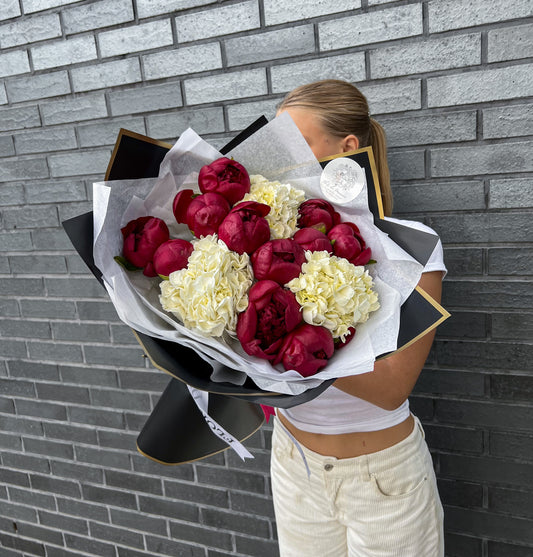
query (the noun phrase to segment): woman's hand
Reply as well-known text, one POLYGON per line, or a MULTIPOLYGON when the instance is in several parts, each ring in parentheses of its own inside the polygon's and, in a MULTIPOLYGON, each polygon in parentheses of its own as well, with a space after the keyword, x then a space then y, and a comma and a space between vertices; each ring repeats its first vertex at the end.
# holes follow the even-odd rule
MULTIPOLYGON (((409 396, 421 372, 432 345, 435 334, 435 328, 406 348, 376 362, 372 372, 337 379, 333 384, 337 388, 349 394, 365 400, 386 410, 393 410, 399 407, 409 396)), ((442 271, 423 273, 418 285, 440 304, 442 287, 442 271)))

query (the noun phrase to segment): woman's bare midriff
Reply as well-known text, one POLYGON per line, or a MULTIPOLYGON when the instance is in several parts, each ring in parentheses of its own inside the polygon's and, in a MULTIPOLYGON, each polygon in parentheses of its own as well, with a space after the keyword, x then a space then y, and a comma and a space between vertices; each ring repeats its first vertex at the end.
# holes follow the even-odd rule
POLYGON ((414 420, 411 414, 404 422, 386 429, 369 432, 358 432, 334 435, 313 433, 301 430, 297 428, 278 412, 277 416, 283 424, 296 439, 301 444, 312 451, 325 456, 332 456, 340 459, 355 457, 376 452, 392 446, 409 436, 414 426, 414 420))

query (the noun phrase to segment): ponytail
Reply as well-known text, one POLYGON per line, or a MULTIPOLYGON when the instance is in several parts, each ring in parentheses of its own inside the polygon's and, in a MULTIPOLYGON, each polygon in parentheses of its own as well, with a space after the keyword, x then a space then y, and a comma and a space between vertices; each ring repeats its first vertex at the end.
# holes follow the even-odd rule
POLYGON ((390 182, 390 176, 387 159, 387 148, 385 132, 382 126, 374 119, 370 117, 369 137, 368 142, 372 149, 376 165, 378 177, 382 198, 384 215, 391 217, 393 205, 393 197, 390 182))

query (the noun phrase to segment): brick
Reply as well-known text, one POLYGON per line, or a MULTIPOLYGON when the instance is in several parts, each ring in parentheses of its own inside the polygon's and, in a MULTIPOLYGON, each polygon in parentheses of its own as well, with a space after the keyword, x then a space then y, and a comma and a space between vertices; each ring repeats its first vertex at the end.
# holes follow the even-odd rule
POLYGON ((526 518, 533 518, 533 511, 531 507, 530 500, 531 492, 499 488, 496 487, 489 490, 489 510, 494 512, 510 514, 514 516, 520 516, 526 518))
POLYGON ((34 384, 28 381, 8 379, 0 379, 0 392, 3 396, 22 397, 26 397, 35 398, 35 391, 34 384))
POLYGON ((7 181, 25 180, 30 179, 48 178, 49 174, 45 158, 19 158, 15 159, 2 161, 2 167, 3 179, 7 181))
POLYGON ((199 510, 197 506, 181 501, 164 499, 155 497, 151 497, 144 495, 139 495, 139 511, 158 516, 163 516, 174 519, 183 520, 191 522, 198 522, 199 510))
POLYGON ((4 77, 13 75, 22 74, 30 71, 28 55, 26 51, 16 50, 0 55, 0 77, 4 77))
POLYGON ((272 100, 249 102, 232 105, 226 107, 229 129, 232 131, 238 131, 245 128, 261 116, 265 116, 268 120, 272 120, 276 116, 277 106, 279 103, 279 99, 275 100, 272 100))
POLYGON ((201 505, 215 506, 221 508, 229 508, 228 490, 224 489, 219 489, 215 487, 207 487, 195 484, 170 480, 164 480, 164 495, 167 497, 189 501, 201 505))
POLYGON ((60 514, 56 512, 39 511, 39 520, 42 525, 51 528, 59 529, 64 532, 72 532, 80 534, 88 534, 88 528, 87 521, 60 514))
POLYGON ((71 422, 81 423, 87 425, 94 425, 119 429, 123 429, 124 418, 122 412, 116 412, 108 410, 102 410, 93 408, 77 407, 72 407, 68 409, 71 422))
MULTIPOLYGON (((88 201, 73 203, 75 202, 71 202, 67 204, 58 204, 59 216, 61 222, 92 210, 92 202, 88 200, 88 201)), ((91 183, 100 178, 99 176, 92 179, 91 183)), ((92 191, 92 186, 88 184, 89 191, 92 191)), ((102 176, 104 172, 102 169, 102 176)), ((107 169, 107 163, 105 167, 107 169)))
POLYGON ((109 330, 107 325, 98 324, 76 323, 52 323, 53 338, 57 340, 67 340, 88 341, 105 341, 109 339, 109 330))
POLYGON ((233 72, 214 76, 198 78, 184 80, 185 94, 187 104, 199 104, 224 100, 257 96, 262 95, 267 93, 267 87, 265 69, 255 69, 238 72, 233 72))
POLYGON ((109 387, 118 386, 117 373, 115 370, 109 369, 99 369, 92 367, 89 371, 85 366, 79 367, 59 365, 59 370, 63 381, 71 383, 88 385, 109 386, 109 387))
POLYGON ((113 408, 118 410, 119 409, 137 410, 141 411, 143 410, 148 411, 150 408, 149 396, 144 393, 135 393, 124 391, 108 390, 92 389, 91 392, 92 401, 96 406, 113 408))
POLYGON ((92 522, 89 524, 90 528, 90 534, 92 538, 109 541, 118 544, 133 547, 144 548, 143 536, 139 533, 132 532, 127 530, 97 523, 92 522))
POLYGON ((523 376, 492 375, 490 393, 492 398, 501 400, 524 401, 531 400, 531 396, 533 392, 533 377, 523 376))
POLYGON ((258 28, 260 25, 259 9, 257 1, 253 0, 221 7, 213 8, 203 11, 199 11, 189 14, 177 16, 175 20, 177 32, 178 42, 183 43, 212 37, 240 32, 258 28))
POLYGON ((159 85, 112 92, 109 95, 111 113, 113 116, 141 112, 150 112, 163 109, 173 109, 182 106, 182 101, 180 88, 178 83, 173 82, 159 85))
POLYGON ((39 399, 43 400, 64 402, 69 403, 86 404, 90 404, 89 392, 87 388, 78 386, 57 385, 53 383, 37 383, 36 386, 39 399))
POLYGON ((315 52, 315 42, 313 25, 301 25, 275 31, 231 39, 224 41, 227 63, 231 66, 246 64, 299 55, 311 54, 315 52))
POLYGON ((222 550, 224 549, 232 551, 233 547, 232 536, 228 533, 220 532, 209 527, 195 526, 189 524, 176 522, 170 524, 170 534, 172 538, 182 541, 215 547, 222 550))
POLYGON ((252 538, 239 536, 235 536, 236 544, 236 550, 244 554, 255 555, 258 557, 268 557, 277 553, 278 547, 277 541, 273 540, 259 540, 252 538))
POLYGON ((58 226, 58 217, 56 207, 49 205, 39 205, 33 206, 29 205, 22 209, 10 209, 5 211, 4 216, 4 226, 7 228, 15 228, 19 229, 39 227, 43 228, 48 227, 58 226))
POLYGON ((42 125, 41 124, 40 116, 37 106, 23 106, 25 107, 7 108, 0 110, 0 131, 5 131, 28 128, 42 125))
POLYGON ((485 208, 484 184, 480 181, 472 181, 470 182, 452 182, 402 186, 394 186, 394 213, 424 213, 438 211, 473 210, 485 208))
POLYGON ((479 275, 483 275, 483 252, 479 249, 459 248, 453 249, 447 248, 445 254, 445 260, 449 276, 458 276, 479 275))
POLYGON ((466 146, 458 148, 433 149, 431 153, 431 174, 436 177, 445 176, 498 174, 506 172, 525 172, 533 170, 533 159, 529 156, 533 147, 533 141, 502 144, 466 146))
POLYGON ((123 389, 144 391, 157 393, 159 395, 166 387, 169 382, 169 376, 159 370, 147 371, 135 371, 119 370, 120 384, 123 389))
POLYGON ((408 151, 392 151, 388 153, 388 159, 391 178, 392 181, 411 179, 424 178, 425 176, 425 155, 424 150, 410 150, 408 151))
POLYGON ((488 344, 484 342, 468 341, 469 342, 445 341, 436 343, 437 357, 438 361, 441 365, 450 366, 468 366, 468 368, 480 368, 489 367, 495 369, 531 369, 531 360, 533 348, 526 344, 495 342, 488 344))
POLYGON ((515 460, 528 461, 533 461, 533 438, 530 432, 526 432, 526 434, 521 434, 513 432, 490 431, 490 441, 489 450, 491 455, 504 458, 511 458, 515 460))
POLYGON ((55 277, 52 279, 45 278, 45 286, 49 296, 85 298, 106 298, 106 292, 98 282, 91 278, 76 278, 70 277, 63 279, 55 277))
POLYGON ((233 531, 242 534, 247 534, 262 538, 269 538, 270 534, 269 521, 245 514, 241 514, 233 512, 228 512, 217 509, 206 508, 202 509, 203 521, 207 526, 224 530, 233 531))
POLYGON ((445 370, 427 369, 422 371, 413 391, 417 393, 436 394, 461 394, 467 391, 470 396, 482 397, 485 393, 485 378, 483 374, 468 372, 456 372, 452 370, 445 370))
POLYGON ((431 0, 428 5, 428 12, 429 28, 430 32, 438 32, 453 29, 468 27, 490 23, 503 21, 532 15, 531 4, 526 0, 518 0, 508 9, 502 11, 500 2, 487 2, 483 0, 473 0, 466 5, 460 0, 431 0))
POLYGON ((102 32, 98 34, 98 42, 102 57, 107 57, 132 53, 171 45, 173 41, 170 19, 164 19, 130 26, 106 32, 102 32))
POLYGON ((131 473, 105 470, 106 485, 114 487, 127 489, 128 491, 145 492, 155 495, 162 495, 162 481, 158 478, 149 478, 145 476, 131 473))
POLYGON ((28 13, 35 12, 43 10, 54 7, 61 6, 77 2, 79 0, 21 0, 24 8, 24 13, 28 13))
POLYGON ((89 31, 100 28, 124 23, 134 20, 134 14, 131 0, 118 0, 111 3, 101 0, 88 5, 83 5, 65 9, 62 12, 63 26, 67 34, 79 33, 85 31, 89 31))
POLYGON ((97 541, 93 539, 72 534, 65 534, 64 536, 66 545, 67 547, 93 555, 97 555, 103 557, 115 557, 116 554, 114 546, 110 544, 97 541))
POLYGON ((443 243, 460 243, 509 242, 518 243, 531 241, 533 237, 533 228, 530 216, 527 212, 513 212, 499 213, 494 212, 486 214, 451 214, 444 216, 430 216, 427 223, 439 233, 443 243), (520 236, 516 235, 516 230, 520 230, 520 236))
POLYGON ((530 520, 522 519, 484 511, 476 511, 451 507, 447 509, 447 525, 451 530, 474 534, 478 536, 507 539, 520 542, 531 543, 533 540, 533 531, 530 520))
POLYGON ((370 12, 319 23, 318 28, 320 51, 326 51, 397 39, 422 34, 422 10, 420 5, 413 4, 405 6, 390 8, 387 12, 381 11, 370 12))
POLYGON ((107 116, 107 110, 104 96, 99 94, 92 94, 64 100, 42 103, 41 108, 44 123, 47 125, 75 122, 81 120, 90 120, 107 116))
POLYGON ((91 466, 86 466, 78 463, 59 461, 51 461, 52 469, 52 473, 54 476, 69 479, 78 480, 89 483, 98 484, 103 483, 103 471, 99 468, 91 466))
POLYGON ((0 14, 0 20, 12 18, 21 15, 20 4, 18 0, 6 0, 3 4, 1 13, 0 14))
POLYGON ((49 423, 44 423, 44 431, 47 438, 64 440, 70 442, 75 442, 89 444, 96 444, 97 442, 96 430, 91 426, 81 426, 73 424, 49 423))
POLYGON ((449 427, 433 424, 424 424, 424 428, 427 442, 430 448, 445 451, 460 453, 468 453, 481 454, 484 448, 483 439, 483 432, 481 429, 453 427, 449 427))
POLYGON ((117 139, 119 131, 122 128, 145 135, 146 135, 146 129, 143 117, 130 118, 110 119, 104 122, 100 122, 96 124, 81 125, 77 127, 77 133, 81 147, 97 147, 110 145, 114 145, 117 139))
POLYGON ((5 453, 3 456, 3 465, 8 468, 12 468, 36 472, 49 473, 50 469, 49 462, 45 459, 41 457, 24 454, 10 453, 5 453))
POLYGON ((138 512, 130 512, 119 509, 111 509, 110 512, 112 524, 130 529, 149 532, 152 534, 165 536, 167 533, 167 529, 166 520, 162 518, 149 517, 145 515, 141 516, 138 512))
POLYGON ((488 40, 488 61, 491 62, 501 61, 532 57, 533 55, 533 24, 521 25, 511 27, 489 30, 487 34, 488 40))
POLYGON ((483 137, 488 138, 513 137, 525 135, 533 135, 533 109, 529 103, 525 105, 517 105, 506 107, 502 107, 488 108, 483 111, 483 137))
POLYGON ((530 77, 532 70, 531 64, 525 64, 495 69, 486 69, 439 77, 428 78, 427 82, 428 100, 428 106, 432 107, 441 106, 450 106, 509 99, 531 96, 533 92, 533 83, 530 77), (494 83, 498 83, 498 87, 494 87, 494 83))
POLYGON ((7 104, 8 100, 7 99, 7 93, 5 87, 5 86, 2 82, 0 89, 0 104, 7 104))
POLYGON ((51 338, 50 326, 49 323, 41 321, 17 320, 2 320, 0 323, 0 334, 4 337, 18 337, 41 338, 51 338))
POLYGON ((481 62, 481 34, 469 34, 439 39, 433 39, 422 41, 418 41, 414 44, 403 46, 398 46, 374 50, 370 52, 370 74, 372 78, 381 78, 434 71, 476 65, 481 62))
POLYGON ((128 84, 141 81, 141 76, 139 60, 136 58, 129 58, 127 59, 103 63, 93 66, 88 66, 77 68, 71 70, 73 89, 76 92, 88 91, 120 85, 128 84))
MULTIPOLYGON (((73 446, 69 443, 60 443, 48 440, 49 439, 40 439, 24 438, 24 444, 25 452, 34 454, 71 460, 73 457, 73 446)), ((48 504, 45 508, 55 508, 55 504, 53 505, 48 504)))
MULTIPOLYGON (((137 341, 133 333, 131 328, 123 324, 118 325, 111 325, 111 337, 113 342, 119 344, 129 344, 136 345, 137 341)), ((132 372, 137 376, 139 374, 135 372, 132 372)), ((107 337, 109 339, 109 333, 107 337)))
POLYGON ((2 468, 2 483, 4 483, 11 486, 10 489, 15 486, 19 486, 29 488, 30 486, 30 482, 28 473, 18 471, 14 470, 9 470, 6 468, 2 468))
POLYGON ((523 248, 518 249, 506 248, 492 248, 488 250, 488 269, 489 275, 529 275, 533 274, 533 263, 530 259, 533 253, 533 249, 523 248))
MULTIPOLYGON (((452 424, 470 426, 479 426, 488 427, 494 429, 500 429, 513 430, 517 433, 521 432, 527 432, 531 417, 531 409, 526 406, 515 404, 511 405, 499 402, 436 400, 436 415, 439 421, 445 424, 452 424)), ((503 464, 505 460, 498 460, 496 461, 503 464)))
POLYGON ((50 381, 55 381, 59 380, 59 374, 57 366, 52 364, 42 364, 29 361, 27 362, 18 360, 9 361, 9 372, 11 377, 40 379, 50 381))
POLYGON ((498 313, 492 313, 492 335, 494 338, 511 339, 522 339, 527 340, 532 338, 533 334, 533 315, 525 313, 498 313))
POLYGON ((0 279, 0 283, 2 294, 5 296, 38 295, 42 293, 42 286, 41 279, 16 278, 10 277, 11 278, 0 279))
MULTIPOLYGON (((13 436, 15 435, 0 433, 0 443, 3 449, 6 450, 22 451, 22 441, 20 436, 13 436)), ((5 480, 3 475, 1 479, 5 480)))
POLYGON ((531 553, 531 546, 520 545, 509 543, 488 540, 488 557, 507 557, 511 555, 514 557, 529 557, 531 553))
POLYGON ((24 189, 22 184, 10 184, 9 188, 4 188, 0 189, 0 204, 4 207, 7 205, 22 205, 24 202, 24 189))
POLYGON ((139 18, 144 18, 157 15, 176 12, 190 8, 216 3, 216 0, 137 0, 137 10, 139 18))
POLYGON ((220 47, 219 43, 209 43, 169 50, 142 56, 145 76, 147 80, 156 79, 181 75, 189 75, 195 73, 222 68, 222 61, 220 47))
POLYGON ((10 498, 13 502, 22 504, 40 509, 55 509, 55 499, 50 495, 37 493, 27 489, 18 489, 11 486, 9 489, 10 498))
POLYGON ((30 232, 10 232, 0 234, 0 251, 31 251, 33 248, 30 232))
MULTIPOLYGON (((79 201, 86 200, 87 195, 84 182, 78 181, 56 181, 52 183, 50 182, 28 183, 25 186, 27 199, 34 203, 58 203, 72 201, 79 201)), ((45 249, 50 250, 55 249, 70 250, 72 245, 65 231, 61 229, 56 231, 47 229, 49 230, 36 230, 32 232, 32 236, 34 244, 37 249, 45 249)))
POLYGON ((205 485, 214 485, 218 487, 226 487, 232 489, 236 489, 259 494, 264 494, 265 490, 265 481, 263 476, 256 473, 238 473, 233 470, 224 470, 217 467, 201 466, 197 466, 197 475, 200 482, 205 485))
POLYGON ((36 16, 24 18, 0 26, 0 44, 2 48, 7 48, 48 39, 56 38, 62 36, 61 27, 59 18, 59 14, 48 14, 44 15, 36 16))
POLYGON ((462 535, 445 531, 445 536, 444 541, 446 549, 446 553, 449 557, 482 556, 482 540, 474 538, 470 536, 462 535))
POLYGON ((476 140, 476 113, 472 111, 460 111, 451 113, 437 114, 411 115, 407 117, 394 118, 390 117, 381 117, 377 119, 384 128, 387 136, 388 147, 397 147, 413 145, 422 145, 472 140, 476 140))
MULTIPOLYGON (((45 549, 42 543, 35 542, 30 540, 26 540, 17 536, 9 536, 6 534, 1 536, 2 547, 11 547, 14 549, 18 550, 20 556, 21 552, 25 552, 26 556, 28 554, 40 556, 44 557, 45 553, 45 549)), ((8 557, 11 557, 11 553, 8 557)))
POLYGON ((375 85, 361 85, 360 90, 367 98, 369 105, 371 115, 398 112, 409 110, 415 110, 421 108, 421 84, 420 80, 414 79, 409 80, 400 80, 390 83, 375 85))
POLYGON ((75 37, 70 39, 48 43, 31 48, 32 59, 35 70, 41 70, 93 60, 97 58, 96 46, 94 36, 88 36, 75 37))
MULTIPOLYGON (((32 508, 3 501, 2 504, 2 511, 5 516, 9 516, 10 520, 18 520, 32 522, 36 522, 37 520, 36 510, 32 508)), ((6 538, 2 538, 2 543, 4 547, 5 545, 6 538)), ((41 555, 45 555, 42 552, 41 555)))
POLYGON ((26 154, 53 151, 69 149, 76 145, 76 138, 73 128, 66 128, 54 127, 52 128, 45 128, 22 133, 14 134, 14 140, 17 154, 26 154))
POLYGON ((51 175, 55 177, 78 176, 83 176, 93 174, 103 175, 108 164, 111 153, 107 150, 92 151, 74 152, 66 154, 50 155, 49 162, 51 175))
POLYGON ((31 358, 55 361, 60 361, 79 362, 83 361, 83 358, 80 347, 76 345, 52 343, 36 342, 31 342, 28 346, 29 353, 31 358))
POLYGON ((361 7, 361 0, 332 0, 328 2, 309 2, 305 0, 298 0, 294 1, 289 4, 280 3, 275 0, 264 0, 265 22, 267 26, 274 25, 291 21, 302 20, 315 17, 344 12, 357 9, 361 7))
POLYGON ((150 136, 161 138, 172 138, 177 139, 181 133, 190 127, 197 133, 201 135, 203 134, 223 132, 225 128, 223 110, 221 107, 213 107, 191 110, 181 109, 168 114, 158 114, 147 117, 147 123, 150 136))
POLYGON ((8 136, 3 136, 5 137, 0 137, 0 157, 5 157, 15 155, 15 151, 14 147, 13 138, 8 136))
POLYGON ((364 54, 359 52, 353 54, 349 54, 294 63, 275 66, 271 68, 272 83, 272 91, 275 93, 286 92, 300 85, 317 80, 332 78, 341 79, 352 82, 365 79, 365 67, 364 54))
POLYGON ((87 345, 84 345, 85 362, 92 364, 96 364, 115 365, 131 367, 144 367, 144 360, 142 350, 138 347, 120 347, 96 345, 87 345))
POLYGON ((95 320, 118 321, 118 317, 112 303, 110 302, 78 301, 76 304, 80 319, 85 320, 95 320))
POLYGON ((231 500, 231 508, 238 512, 248 513, 270 518, 274 520, 274 511, 271 496, 259 496, 235 491, 230 494, 231 500))
POLYGON ((62 498, 58 497, 57 499, 58 511, 67 515, 96 520, 103 522, 108 522, 108 509, 100 505, 94 504, 88 502, 62 498))
POLYGON ((128 451, 133 451, 136 446, 137 433, 115 432, 99 430, 98 435, 98 442, 100 446, 116 449, 124 449, 128 451))
POLYGON ((43 435, 43 430, 42 425, 40 421, 33 420, 26 417, 18 416, 15 418, 10 418, 0 415, 0 426, 3 431, 10 431, 14 433, 21 433, 31 435, 43 435))
MULTIPOLYGON (((185 557, 204 557, 205 553, 204 548, 188 545, 184 543, 177 542, 163 538, 159 538, 152 536, 146 536, 146 547, 151 553, 148 554, 152 555, 155 551, 170 556, 181 555, 185 557)), ((124 553, 120 553, 120 557, 137 557, 137 556, 124 553)))
POLYGON ((62 95, 67 94, 71 92, 67 71, 58 71, 56 72, 50 72, 26 77, 16 78, 6 81, 6 87, 9 100, 14 103, 62 95))
MULTIPOLYGON (((104 472, 104 477, 108 477, 105 475, 110 471, 106 468, 117 468, 130 469, 130 459, 127 452, 112 450, 114 451, 103 450, 99 448, 97 449, 90 447, 76 447, 76 459, 82 462, 86 462, 90 464, 96 464, 105 469, 104 472)), ((122 487, 117 483, 106 481, 106 485, 117 487, 122 487)), ((129 486, 127 490, 132 491, 131 486, 129 486)))
POLYGON ((11 267, 14 273, 29 274, 41 274, 62 273, 66 273, 66 264, 64 258, 61 256, 43 255, 27 254, 29 255, 15 256, 11 256, 10 261, 11 267))

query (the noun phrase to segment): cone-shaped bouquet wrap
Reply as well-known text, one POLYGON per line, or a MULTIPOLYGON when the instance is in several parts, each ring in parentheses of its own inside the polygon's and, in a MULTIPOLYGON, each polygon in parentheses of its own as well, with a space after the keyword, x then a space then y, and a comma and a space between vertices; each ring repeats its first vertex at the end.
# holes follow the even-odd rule
MULTIPOLYGON (((243 165, 250 175, 261 175, 268 180, 288 184, 303 193, 306 199, 321 198, 331 202, 343 221, 355 223, 372 254, 373 264, 367 266, 380 305, 357 328, 355 337, 328 360, 327 365, 308 378, 296 371, 246 353, 235 334, 225 333, 220 336, 205 336, 199 330, 185 326, 175 315, 163 310, 160 301, 160 279, 125 270, 114 259, 122 250, 121 228, 134 219, 148 215, 160 218, 168 224, 171 238, 193 239, 187 225, 177 223, 172 211, 172 204, 177 192, 187 189, 199 194, 198 175, 202 167, 221 157, 220 153, 190 129, 183 133, 161 162, 158 176, 98 183, 94 184, 93 199, 94 264, 89 256, 85 258, 95 274, 99 273, 120 318, 136 332, 139 341, 154 364, 183 382, 166 390, 185 388, 183 384, 245 404, 239 410, 251 426, 247 431, 238 431, 237 436, 243 439, 260 425, 261 419, 252 401, 285 408, 312 399, 328 387, 335 378, 371 371, 377 358, 405 346, 433 328, 447 316, 446 312, 417 287, 425 262, 435 247, 435 236, 383 220, 379 190, 370 147, 320 164, 289 116, 283 114, 236 143, 226 155, 243 165)), ((193 460, 187 451, 179 450, 172 456, 166 453, 161 440, 145 444, 150 450, 144 451, 140 440, 155 437, 144 431, 139 438, 141 451, 163 462, 193 460)), ((228 412, 220 411, 221 405, 210 400, 209 405, 197 406, 204 417, 214 409, 230 429, 237 424, 227 421, 228 412)), ((167 424, 170 412, 156 409, 144 429, 160 433, 164 428, 156 416, 164 416, 167 424)), ((196 449, 191 452, 199 458, 218 451, 205 440, 200 442, 206 450, 196 449)), ((75 245, 80 223, 68 222, 64 224, 75 245)), ((145 137, 147 150, 155 143, 145 137)), ((166 391, 160 403, 172 396, 166 391)), ((176 414, 171 420, 181 420, 176 414)), ((175 444, 183 444, 181 437, 175 444)))

